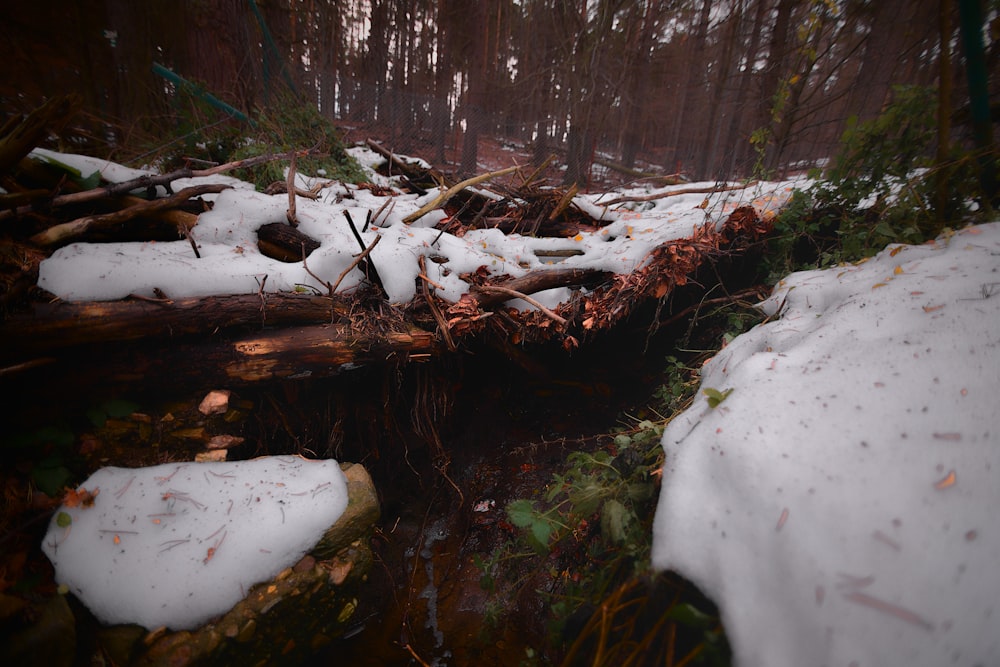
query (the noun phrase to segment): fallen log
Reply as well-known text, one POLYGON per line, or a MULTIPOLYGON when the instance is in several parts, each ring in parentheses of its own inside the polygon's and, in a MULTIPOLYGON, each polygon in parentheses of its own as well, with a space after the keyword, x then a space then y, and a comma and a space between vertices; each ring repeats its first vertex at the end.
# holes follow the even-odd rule
POLYGON ((357 331, 350 325, 321 324, 309 326, 273 329, 233 338, 218 336, 191 341, 172 341, 163 345, 102 346, 93 348, 88 355, 75 354, 70 350, 21 364, 20 373, 0 373, 0 385, 12 389, 29 383, 38 388, 53 383, 52 392, 74 392, 74 381, 108 390, 128 388, 154 387, 160 390, 196 386, 244 387, 272 381, 329 378, 371 364, 405 363, 430 359, 441 351, 436 334, 410 326, 382 333, 357 331))
POLYGON ((299 325, 329 323, 348 315, 350 310, 347 300, 307 294, 270 293, 221 297, 103 302, 35 304, 29 312, 12 315, 0 324, 0 336, 5 342, 0 354, 0 358, 11 360, 68 348, 100 343, 120 343, 144 340, 163 340, 188 336, 205 336, 237 328, 258 330, 266 326, 299 325))

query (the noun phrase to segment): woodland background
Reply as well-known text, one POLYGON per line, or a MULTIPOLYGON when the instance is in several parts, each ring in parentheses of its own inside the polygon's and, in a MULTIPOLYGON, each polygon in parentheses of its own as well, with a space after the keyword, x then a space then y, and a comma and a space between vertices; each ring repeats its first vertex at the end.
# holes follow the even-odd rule
MULTIPOLYGON (((848 124, 877 116, 899 85, 936 86, 944 125, 958 125, 950 140, 959 139, 969 116, 956 0, 434 0, 219 0, 208 2, 82 0, 55 3, 5 3, 0 39, 9 46, 0 66, 0 110, 5 116, 25 114, 49 96, 75 91, 82 95, 93 146, 79 149, 124 161, 142 158, 135 149, 199 124, 229 122, 226 113, 194 114, 190 96, 178 95, 178 86, 152 71, 156 62, 248 115, 289 94, 315 103, 324 116, 368 130, 397 152, 417 154, 441 166, 447 148, 460 154, 459 173, 475 173, 479 136, 491 136, 531 146, 537 163, 554 153, 565 166, 565 183, 586 186, 589 165, 598 158, 633 167, 638 160, 697 180, 745 177, 762 168, 779 177, 829 158, 848 124)), ((997 39, 987 39, 987 68, 995 91, 1000 52, 997 39)), ((996 31, 997 1, 980 5, 996 31)))

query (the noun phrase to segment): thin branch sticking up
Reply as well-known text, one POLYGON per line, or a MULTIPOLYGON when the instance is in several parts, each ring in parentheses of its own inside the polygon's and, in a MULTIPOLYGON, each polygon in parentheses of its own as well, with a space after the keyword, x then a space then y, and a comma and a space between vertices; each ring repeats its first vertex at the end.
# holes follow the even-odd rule
POLYGON ((286 212, 286 217, 289 225, 296 228, 298 223, 296 211, 296 190, 295 186, 296 166, 296 154, 293 150, 290 154, 290 163, 286 181, 286 187, 288 195, 288 208, 286 212))
POLYGON ((455 352, 457 348, 451 336, 449 327, 443 315, 435 302, 430 292, 428 284, 432 282, 426 275, 426 261, 424 255, 418 256, 418 263, 420 270, 421 285, 423 295, 441 332, 449 351, 455 352))
MULTIPOLYGON (((363 251, 356 264, 360 265, 367 278, 378 287, 384 296, 387 296, 383 283, 375 265, 368 255, 374 243, 367 248, 349 212, 344 209, 343 213, 362 251, 363 251)), ((365 225, 366 230, 371 223, 372 211, 368 209, 365 225)))
MULTIPOLYGON (((366 259, 374 247, 380 242, 383 237, 379 234, 366 249, 360 254, 353 261, 340 275, 335 283, 329 287, 330 293, 329 291, 331 297, 348 273, 366 259)), ((329 286, 329 282, 325 284, 329 286)))

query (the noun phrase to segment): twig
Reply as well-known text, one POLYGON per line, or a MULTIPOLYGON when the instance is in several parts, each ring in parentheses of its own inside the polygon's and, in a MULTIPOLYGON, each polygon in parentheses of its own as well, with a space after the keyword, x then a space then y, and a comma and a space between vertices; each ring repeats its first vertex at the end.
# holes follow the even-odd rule
POLYGON ((420 276, 423 280, 421 284, 423 296, 429 307, 448 348, 453 353, 457 348, 451 336, 449 327, 442 314, 434 301, 427 284, 431 282, 425 275, 426 273, 425 258, 423 254, 418 257, 418 262, 420 270, 420 276))
POLYGON ((439 207, 445 203, 453 196, 467 187, 471 186, 502 176, 512 173, 520 169, 519 165, 493 172, 489 172, 464 180, 441 193, 430 202, 404 218, 402 222, 409 224, 413 222, 439 207))
POLYGON ((201 257, 197 244, 194 238, 193 227, 185 230, 185 235, 187 239, 188 239, 196 258, 200 259, 201 257))
POLYGON ((534 306, 549 318, 562 325, 567 325, 567 320, 558 315, 531 297, 525 294, 505 287, 497 286, 477 286, 475 290, 488 293, 497 293, 504 294, 521 299, 534 306))
MULTIPOLYGON (((212 176, 239 168, 247 168, 287 157, 287 153, 281 154, 270 154, 234 161, 203 170, 181 169, 165 174, 150 174, 126 181, 79 192, 55 197, 45 205, 52 208, 72 204, 92 201, 143 189, 148 190, 160 185, 168 188, 172 181, 183 178, 191 178, 212 176)), ((0 219, 14 215, 21 215, 32 211, 32 206, 25 206, 12 210, 0 211, 0 219)), ((316 148, 297 152, 301 156, 315 154, 316 148)))
POLYGON ((691 305, 676 313, 667 319, 659 323, 660 328, 667 326, 706 306, 735 302, 739 301, 748 296, 756 296, 759 298, 760 294, 765 288, 758 286, 750 288, 725 296, 701 301, 691 305))
MULTIPOLYGON (((365 259, 373 246, 366 248, 365 243, 356 227, 354 222, 349 212, 345 209, 343 213, 362 251, 362 255, 358 259, 356 264, 360 264, 364 261, 362 268, 367 278, 379 288, 383 295, 387 296, 381 278, 373 261, 369 258, 365 259)), ((368 209, 365 225, 366 230, 370 224, 372 215, 372 211, 368 209)))
MULTIPOLYGON (((377 235, 370 245, 360 254, 352 262, 340 275, 335 283, 330 288, 330 296, 333 295, 339 285, 349 272, 366 259, 374 247, 380 242, 383 237, 381 235, 377 235)), ((316 276, 310 272, 310 275, 316 276)), ((323 283, 328 285, 328 283, 323 283)))
POLYGON ((286 179, 286 186, 288 197, 288 209, 286 213, 287 222, 293 227, 297 227, 298 222, 296 212, 296 190, 295 186, 296 166, 296 154, 293 150, 290 154, 290 163, 288 173, 286 179))

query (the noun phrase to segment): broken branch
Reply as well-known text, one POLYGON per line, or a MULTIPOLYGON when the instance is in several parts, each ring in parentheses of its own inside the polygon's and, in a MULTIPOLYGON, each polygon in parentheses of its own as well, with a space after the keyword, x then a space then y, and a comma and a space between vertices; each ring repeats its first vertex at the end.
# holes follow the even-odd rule
POLYGON ((607 206, 629 202, 638 202, 651 201, 677 195, 688 194, 714 193, 735 190, 745 189, 754 185, 755 183, 694 188, 686 188, 665 192, 642 196, 624 196, 605 202, 599 202, 600 205, 607 206))
POLYGON ((49 246, 79 237, 89 230, 119 224, 133 219, 141 215, 157 212, 176 207, 191 198, 211 193, 218 193, 232 186, 219 184, 206 184, 186 188, 168 197, 147 201, 116 212, 98 215, 88 216, 54 226, 31 237, 31 242, 41 246, 49 246))
POLYGON ((431 211, 440 207, 456 194, 465 188, 502 176, 513 173, 521 168, 517 166, 507 168, 493 172, 488 172, 462 181, 441 193, 430 202, 404 218, 402 222, 409 224, 419 219, 431 211))
POLYGON ((502 294, 521 299, 535 307, 551 319, 562 325, 567 325, 567 320, 558 315, 531 297, 523 293, 505 287, 497 286, 480 286, 475 289, 482 292, 502 294))

